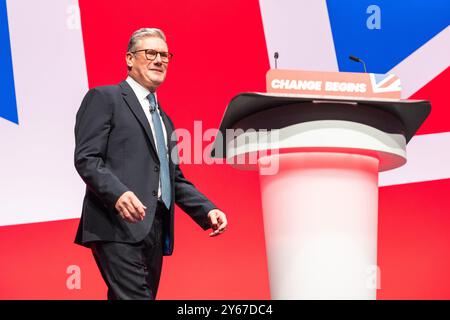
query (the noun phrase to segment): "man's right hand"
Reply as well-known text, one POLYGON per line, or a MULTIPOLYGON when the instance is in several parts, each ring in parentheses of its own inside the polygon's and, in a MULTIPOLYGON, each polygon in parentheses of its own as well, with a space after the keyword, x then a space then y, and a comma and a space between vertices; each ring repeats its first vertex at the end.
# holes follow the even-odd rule
POLYGON ((130 191, 127 191, 119 197, 116 203, 115 207, 121 217, 125 220, 131 223, 135 223, 144 219, 146 206, 144 206, 134 193, 130 191))

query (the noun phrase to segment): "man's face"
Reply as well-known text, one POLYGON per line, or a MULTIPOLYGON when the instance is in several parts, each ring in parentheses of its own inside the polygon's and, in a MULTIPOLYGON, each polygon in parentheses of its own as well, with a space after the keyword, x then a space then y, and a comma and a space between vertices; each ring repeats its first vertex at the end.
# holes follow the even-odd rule
MULTIPOLYGON (((126 53, 126 58, 127 66, 130 67, 129 74, 132 78, 151 91, 155 91, 157 87, 163 83, 165 79, 168 65, 168 63, 161 60, 160 54, 158 54, 154 60, 147 60, 145 51, 139 51, 134 54, 130 53, 126 53)), ((168 48, 166 43, 163 39, 156 37, 147 37, 138 39, 135 50, 151 49, 160 52, 168 52, 168 48)))

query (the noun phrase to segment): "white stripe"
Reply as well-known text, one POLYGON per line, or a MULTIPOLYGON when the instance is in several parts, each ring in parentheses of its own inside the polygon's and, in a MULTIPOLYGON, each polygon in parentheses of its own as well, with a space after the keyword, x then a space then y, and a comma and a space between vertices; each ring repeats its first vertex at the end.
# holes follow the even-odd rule
POLYGON ((78 4, 76 0, 8 0, 7 7, 15 85, 19 118, 19 126, 0 118, 0 149, 2 153, 0 160, 0 202, 2 206, 0 214, 0 225, 7 225, 79 217, 82 205, 83 185, 74 168, 73 162, 75 114, 88 87, 82 36, 79 24, 78 4))
POLYGON ((407 146, 407 164, 397 169, 381 173, 380 178, 379 185, 382 186, 402 184, 435 180, 450 178, 450 132, 443 133, 414 136, 407 146))
MULTIPOLYGON (((398 169, 389 172, 385 172, 380 175, 380 186, 401 184, 446 179, 450 178, 450 132, 415 136, 409 143, 407 147, 407 157, 408 161, 406 165, 398 169)), ((447 27, 387 73, 394 73, 401 79, 402 85, 402 97, 406 99, 420 89, 448 67, 450 63, 450 27, 447 27)))
POLYGON ((388 72, 395 74, 401 79, 402 85, 402 98, 408 98, 420 89, 447 68, 450 64, 450 27, 448 27, 442 31, 410 55, 388 72))
POLYGON ((338 67, 328 14, 327 8, 325 0, 287 0, 283 1, 275 0, 259 0, 267 47, 271 68, 275 68, 273 56, 275 51, 279 52, 278 69, 296 69, 330 71, 338 71, 338 67))

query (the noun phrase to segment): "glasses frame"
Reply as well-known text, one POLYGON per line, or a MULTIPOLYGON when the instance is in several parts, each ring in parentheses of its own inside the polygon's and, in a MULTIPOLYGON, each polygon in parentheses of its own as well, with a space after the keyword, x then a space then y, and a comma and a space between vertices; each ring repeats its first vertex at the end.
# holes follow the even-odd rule
POLYGON ((156 60, 157 56, 159 55, 162 62, 167 63, 172 60, 173 56, 173 54, 169 52, 162 52, 152 49, 139 49, 141 50, 137 50, 130 53, 135 54, 138 52, 142 52, 143 50, 146 59, 150 61, 152 61, 156 60), (147 51, 152 51, 157 53, 153 59, 150 59, 148 54, 147 51), (160 54, 167 54, 167 58, 165 58, 160 54))

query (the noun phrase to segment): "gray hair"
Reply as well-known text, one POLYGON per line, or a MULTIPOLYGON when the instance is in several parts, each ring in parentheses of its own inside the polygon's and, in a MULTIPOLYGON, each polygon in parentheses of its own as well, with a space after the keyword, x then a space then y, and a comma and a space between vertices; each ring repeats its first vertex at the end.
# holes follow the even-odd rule
POLYGON ((157 28, 142 28, 133 32, 128 44, 127 52, 132 52, 136 50, 136 44, 139 39, 147 37, 156 37, 160 38, 166 42, 166 38, 165 35, 162 30, 161 30, 157 28))

